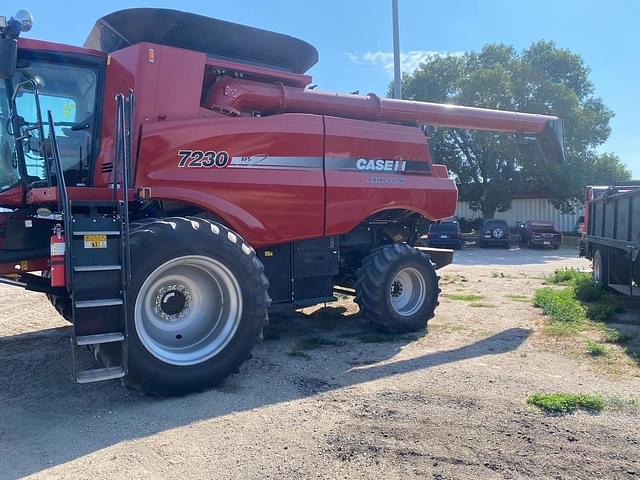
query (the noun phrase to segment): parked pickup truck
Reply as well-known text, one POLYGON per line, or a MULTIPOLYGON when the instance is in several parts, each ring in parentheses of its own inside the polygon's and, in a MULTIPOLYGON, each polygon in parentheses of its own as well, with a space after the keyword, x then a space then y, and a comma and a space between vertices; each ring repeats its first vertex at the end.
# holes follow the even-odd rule
POLYGON ((520 234, 520 241, 521 245, 525 245, 529 248, 533 248, 539 246, 549 246, 555 249, 560 248, 562 241, 562 234, 556 230, 552 222, 542 221, 528 221, 520 226, 519 230, 520 234))

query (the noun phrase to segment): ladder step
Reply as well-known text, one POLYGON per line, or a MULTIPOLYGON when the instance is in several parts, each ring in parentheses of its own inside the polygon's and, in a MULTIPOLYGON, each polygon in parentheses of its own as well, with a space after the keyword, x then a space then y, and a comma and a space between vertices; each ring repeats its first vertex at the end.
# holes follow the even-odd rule
POLYGON ((91 300, 79 301, 75 301, 75 308, 87 308, 102 307, 122 305, 123 304, 123 300, 119 298, 110 298, 106 299, 91 300))
POLYGON ((92 231, 88 231, 84 230, 82 231, 74 231, 73 234, 74 236, 95 235, 120 236, 120 231, 118 230, 112 230, 92 231))
POLYGON ((76 381, 77 383, 82 384, 103 381, 125 377, 126 373, 122 366, 115 366, 117 367, 112 367, 88 370, 82 371, 77 374, 76 381))
POLYGON ((95 265, 91 266, 78 266, 74 267, 74 272, 87 272, 104 271, 108 271, 121 270, 122 267, 119 265, 95 265))
POLYGON ((121 332, 116 332, 112 333, 108 333, 91 335, 79 336, 74 337, 78 346, 87 345, 92 345, 117 342, 124 340, 124 334, 121 332))

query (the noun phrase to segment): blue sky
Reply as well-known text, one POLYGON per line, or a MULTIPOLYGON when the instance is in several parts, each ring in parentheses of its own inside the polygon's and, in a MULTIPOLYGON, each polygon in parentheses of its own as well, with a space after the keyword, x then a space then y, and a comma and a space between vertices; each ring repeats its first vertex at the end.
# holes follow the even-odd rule
MULTIPOLYGON (((591 76, 597 93, 617 115, 612 122, 613 133, 601 150, 615 152, 631 167, 636 178, 640 178, 640 122, 637 111, 640 107, 638 35, 640 18, 640 0, 468 0, 400 0, 401 46, 404 70, 411 70, 427 52, 459 52, 479 49, 488 42, 503 42, 521 49, 540 39, 550 40, 581 55, 592 69, 591 76)), ((320 88, 329 90, 371 92, 385 95, 391 76, 391 0, 325 0, 310 2, 287 0, 209 0, 153 1, 137 0, 83 1, 3 0, 1 15, 11 15, 20 8, 27 8, 34 16, 35 26, 28 36, 81 46, 96 19, 111 11, 138 6, 151 6, 180 9, 297 36, 313 44, 320 51, 320 62, 310 71, 320 88)))

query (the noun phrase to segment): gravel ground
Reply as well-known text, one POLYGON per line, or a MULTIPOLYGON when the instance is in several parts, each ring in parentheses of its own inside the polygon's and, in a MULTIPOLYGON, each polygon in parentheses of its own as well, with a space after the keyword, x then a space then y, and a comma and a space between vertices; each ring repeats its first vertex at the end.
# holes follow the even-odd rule
MULTIPOLYGON (((525 403, 529 394, 540 391, 605 394, 625 399, 639 398, 640 369, 620 351, 606 361, 587 358, 581 349, 585 339, 553 339, 541 334, 544 319, 530 303, 507 295, 531 296, 541 284, 543 275, 561 266, 589 268, 571 249, 544 251, 481 249, 457 251, 455 264, 442 270, 443 297, 435 318, 430 322, 428 332, 393 339, 377 336, 357 315, 357 309, 348 299, 314 310, 276 316, 248 362, 217 389, 181 398, 160 399, 142 396, 111 382, 83 386, 70 383, 69 329, 41 295, 0 286, 0 480, 29 476, 40 478, 237 478, 241 479, 302 478, 552 479, 640 479, 640 413, 632 409, 607 411, 598 415, 579 413, 562 417, 547 416, 525 403), (325 338, 334 344, 302 352, 308 356, 290 356, 302 339, 325 338), (446 297, 454 293, 475 293, 485 297, 474 305, 446 297)), ((637 328, 638 316, 626 314, 626 327, 637 328)))

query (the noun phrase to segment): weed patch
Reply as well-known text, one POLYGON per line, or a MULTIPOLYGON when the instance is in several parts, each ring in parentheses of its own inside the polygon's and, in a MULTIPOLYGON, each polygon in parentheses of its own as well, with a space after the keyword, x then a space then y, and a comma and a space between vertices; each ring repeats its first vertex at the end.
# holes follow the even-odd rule
POLYGON ((475 294, 449 294, 445 297, 451 300, 460 301, 476 302, 484 299, 484 296, 475 294))
POLYGON ((552 319, 552 321, 564 324, 570 324, 575 325, 583 323, 587 320, 586 310, 580 303, 575 296, 574 289, 568 287, 560 289, 545 287, 537 291, 534 297, 534 305, 542 309, 545 315, 549 315, 552 319))
POLYGON ((609 352, 608 348, 604 345, 598 342, 593 341, 589 339, 586 346, 587 353, 594 357, 606 356, 609 352))
POLYGON ((471 303, 467 306, 471 307, 476 308, 496 308, 496 305, 491 304, 487 303, 479 302, 473 302, 475 303, 471 303))
POLYGON ((509 294, 504 297, 514 301, 521 302, 528 302, 532 299, 530 297, 523 295, 509 294))
POLYGON ((589 274, 585 272, 581 272, 575 269, 565 268, 556 270, 553 274, 545 278, 545 283, 550 284, 557 284, 566 285, 577 282, 578 280, 586 278, 591 278, 589 274))
POLYGON ((598 412, 602 411, 605 405, 604 399, 598 395, 577 394, 555 393, 539 393, 531 395, 526 402, 535 406, 550 414, 563 414, 572 413, 579 409, 581 409, 592 412, 598 412))

